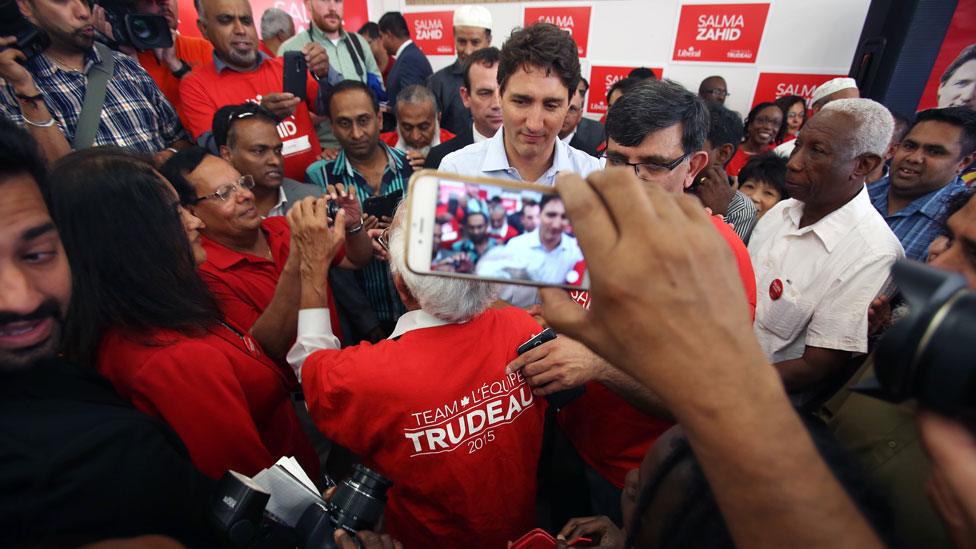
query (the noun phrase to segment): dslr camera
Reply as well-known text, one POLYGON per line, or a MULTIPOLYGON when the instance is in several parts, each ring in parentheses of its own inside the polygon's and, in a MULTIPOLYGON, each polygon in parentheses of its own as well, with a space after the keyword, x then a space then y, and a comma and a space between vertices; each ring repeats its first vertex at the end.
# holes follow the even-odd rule
POLYGON ((94 0, 94 5, 99 5, 105 10, 106 19, 111 26, 115 44, 113 44, 104 36, 106 44, 115 49, 122 46, 131 47, 141 51, 172 47, 173 43, 172 33, 164 16, 136 12, 133 0, 94 0))
POLYGON ((30 23, 21 15, 15 0, 0 0, 0 36, 14 36, 17 40, 16 48, 20 50, 29 60, 38 55, 50 45, 49 37, 42 31, 30 23))
POLYGON ((893 402, 917 399, 920 405, 948 416, 958 418, 976 431, 976 347, 972 343, 976 338, 976 293, 969 288, 964 277, 903 259, 893 266, 892 275, 911 309, 909 315, 893 325, 881 339, 875 354, 876 379, 860 384, 855 390, 867 395, 893 402))

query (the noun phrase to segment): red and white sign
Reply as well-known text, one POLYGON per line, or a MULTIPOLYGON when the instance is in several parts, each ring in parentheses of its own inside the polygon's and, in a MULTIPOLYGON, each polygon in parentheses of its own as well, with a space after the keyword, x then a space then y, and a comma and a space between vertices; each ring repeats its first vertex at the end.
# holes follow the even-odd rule
MULTIPOLYGON (((625 77, 636 67, 606 66, 595 65, 591 67, 589 82, 590 86, 587 99, 586 111, 591 113, 602 114, 607 112, 608 108, 606 95, 612 85, 625 77)), ((659 80, 662 76, 663 68, 651 68, 659 80)))
MULTIPOLYGON (((250 5, 257 28, 264 10, 273 7, 281 9, 291 16, 295 24, 296 32, 302 32, 309 28, 310 16, 303 0, 251 0, 250 5)), ((343 28, 349 32, 356 32, 364 24, 369 21, 367 6, 367 0, 344 0, 343 5, 343 28)), ((197 26, 197 13, 194 6, 194 2, 188 1, 179 2, 179 30, 181 34, 193 36, 201 36, 197 26)))
POLYGON ((673 54, 674 61, 728 62, 737 63, 754 63, 758 52, 770 4, 764 4, 700 4, 682 5, 673 54))
POLYGON ((406 20, 413 42, 427 55, 455 55, 455 42, 453 32, 453 11, 437 11, 435 12, 419 12, 403 14, 406 20))
POLYGON ((762 102, 773 101, 783 96, 796 95, 803 97, 807 102, 808 109, 810 105, 810 100, 814 90, 824 82, 844 75, 804 74, 770 73, 760 73, 752 104, 753 106, 762 102))
POLYGON ((550 23, 570 33, 577 45, 579 57, 587 56, 588 37, 589 33, 591 10, 590 6, 582 7, 550 7, 524 8, 524 27, 540 22, 550 23))

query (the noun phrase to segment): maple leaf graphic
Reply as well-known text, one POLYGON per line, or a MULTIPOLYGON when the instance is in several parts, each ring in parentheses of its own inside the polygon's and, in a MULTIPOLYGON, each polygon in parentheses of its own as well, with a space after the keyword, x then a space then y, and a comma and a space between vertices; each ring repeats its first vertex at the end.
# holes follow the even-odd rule
POLYGON ((470 401, 468 397, 466 396, 464 397, 462 397, 461 402, 460 400, 462 406, 465 407, 469 404, 470 401))

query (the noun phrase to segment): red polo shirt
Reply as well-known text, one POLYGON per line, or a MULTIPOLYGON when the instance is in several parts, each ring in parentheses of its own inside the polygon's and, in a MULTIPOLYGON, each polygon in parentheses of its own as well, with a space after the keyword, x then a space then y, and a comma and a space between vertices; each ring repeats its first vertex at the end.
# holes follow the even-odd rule
POLYGON ((208 476, 217 479, 230 469, 251 476, 272 465, 282 456, 295 456, 311 478, 318 478, 318 459, 302 429, 290 398, 289 381, 282 370, 266 357, 257 343, 245 334, 238 334, 220 325, 194 338, 169 330, 155 330, 135 335, 109 329, 100 344, 97 362, 98 371, 111 381, 116 390, 139 410, 163 420, 175 430, 186 446, 194 465, 208 476))
MULTIPOLYGON (((556 417, 582 458, 602 476, 619 488, 623 488, 625 477, 628 471, 639 467, 646 453, 655 440, 674 423, 645 415, 598 381, 587 384, 585 393, 562 409, 556 417)), ((729 225, 718 216, 712 216, 711 220, 716 228, 725 239, 735 256, 741 280, 745 289, 751 314, 754 318, 756 301, 755 278, 747 248, 729 225)), ((571 297, 584 307, 589 307, 589 294, 585 291, 571 291, 571 297)))
MULTIPOLYGON (((214 113, 223 106, 252 102, 259 103, 265 94, 282 92, 283 88, 283 58, 262 58, 260 65, 250 72, 239 72, 226 67, 218 73, 213 61, 196 68, 181 80, 179 88, 181 103, 178 112, 192 138, 196 139, 212 128, 214 113)), ((318 159, 321 149, 316 132, 309 114, 309 109, 314 109, 319 87, 314 78, 309 74, 307 78, 306 102, 298 104, 294 114, 278 124, 278 132, 282 140, 286 177, 304 182, 306 167, 318 159)))
MULTIPOLYGON (((199 267, 200 274, 216 298, 227 319, 249 331, 271 302, 280 276, 290 251, 290 229, 285 216, 264 218, 261 228, 265 235, 274 261, 257 256, 232 250, 204 236, 202 242, 207 252, 207 261, 199 267)), ((330 289, 328 293, 330 316, 334 333, 341 339, 339 324, 334 298, 330 289)), ((344 249, 340 249, 331 265, 337 265, 344 258, 344 249)))

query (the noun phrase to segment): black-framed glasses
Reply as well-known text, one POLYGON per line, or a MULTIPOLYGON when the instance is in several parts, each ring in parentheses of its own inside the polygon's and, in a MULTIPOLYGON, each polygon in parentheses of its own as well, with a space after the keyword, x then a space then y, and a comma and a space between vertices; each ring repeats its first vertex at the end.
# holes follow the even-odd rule
POLYGON ((243 175, 235 182, 226 184, 219 187, 215 192, 195 198, 197 203, 204 200, 211 199, 216 199, 222 201, 226 201, 230 199, 236 191, 244 189, 250 190, 255 187, 255 183, 251 175, 243 175))
POLYGON ((673 160, 662 163, 648 161, 633 163, 612 155, 604 154, 603 156, 606 160, 608 166, 618 167, 629 166, 633 168, 636 174, 640 179, 647 180, 666 175, 672 171, 691 155, 690 151, 673 160))

